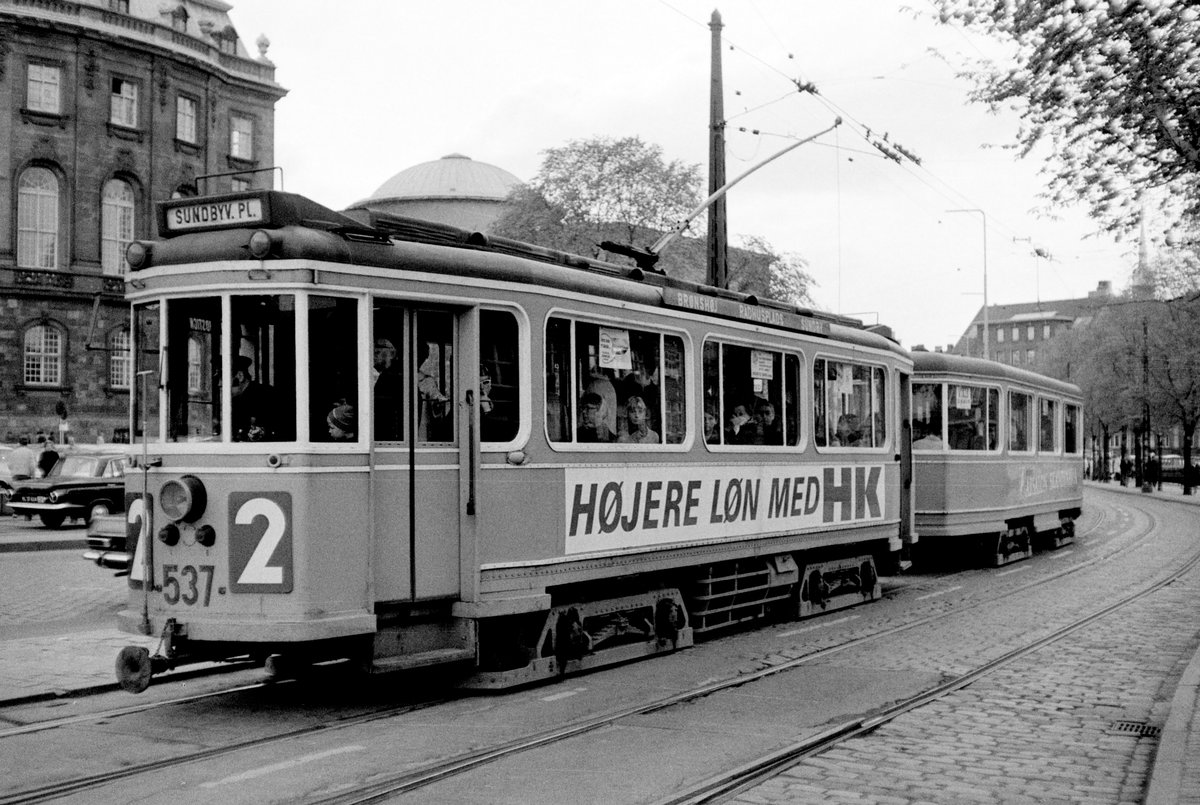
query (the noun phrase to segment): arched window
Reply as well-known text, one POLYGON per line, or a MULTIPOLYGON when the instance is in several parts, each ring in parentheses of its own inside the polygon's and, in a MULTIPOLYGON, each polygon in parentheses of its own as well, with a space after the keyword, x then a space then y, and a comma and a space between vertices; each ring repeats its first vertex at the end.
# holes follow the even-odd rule
POLYGON ((63 377, 63 339, 60 331, 49 324, 32 326, 26 331, 23 342, 23 380, 26 385, 57 386, 62 385, 63 377))
POLYGON ((118 179, 112 179, 105 184, 102 197, 101 220, 101 242, 102 246, 101 261, 104 274, 120 276, 125 274, 125 250, 133 239, 135 207, 133 190, 128 182, 118 179))
POLYGON ((17 258, 19 268, 54 269, 58 267, 59 186, 57 176, 50 170, 43 167, 30 167, 21 174, 18 184, 18 207, 17 258))
POLYGON ((109 386, 115 389, 128 389, 131 385, 131 369, 132 363, 130 351, 130 331, 126 328, 122 328, 113 332, 110 338, 109 347, 109 386))

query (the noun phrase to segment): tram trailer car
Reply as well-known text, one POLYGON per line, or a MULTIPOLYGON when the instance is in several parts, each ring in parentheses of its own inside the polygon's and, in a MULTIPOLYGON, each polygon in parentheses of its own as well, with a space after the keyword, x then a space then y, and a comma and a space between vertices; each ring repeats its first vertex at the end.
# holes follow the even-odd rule
POLYGON ((915 521, 922 556, 938 551, 961 555, 976 549, 995 567, 1030 557, 1036 541, 1055 548, 1073 540, 1074 523, 1081 513, 1083 468, 1081 391, 1077 386, 1013 366, 965 356, 915 351, 912 393, 912 443, 916 494, 915 521))
POLYGON ((160 203, 158 241, 133 243, 128 253, 137 383, 131 414, 135 467, 128 472, 128 540, 134 548, 124 630, 162 637, 160 654, 126 646, 117 659, 118 678, 129 691, 144 690, 154 672, 194 661, 270 656, 277 667, 346 657, 377 671, 454 663, 468 686, 496 689, 687 646, 699 635, 759 617, 802 617, 879 598, 879 563, 893 564, 912 531, 911 492, 901 489, 901 423, 907 421, 911 359, 895 342, 844 319, 668 278, 664 275, 375 212, 338 213, 291 193, 258 191, 160 203))

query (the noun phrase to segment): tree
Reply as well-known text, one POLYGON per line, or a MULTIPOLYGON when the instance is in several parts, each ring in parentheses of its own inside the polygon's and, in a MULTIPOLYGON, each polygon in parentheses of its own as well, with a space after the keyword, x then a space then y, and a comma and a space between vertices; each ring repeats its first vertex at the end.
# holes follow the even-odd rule
MULTIPOLYGON (((491 229, 492 234, 619 263, 632 263, 632 259, 602 251, 598 245, 607 240, 648 248, 664 233, 671 230, 701 203, 699 166, 664 160, 661 149, 633 137, 616 140, 605 138, 572 141, 562 148, 548 149, 538 175, 527 185, 518 186, 509 196, 505 210, 491 229)), ((815 284, 802 257, 778 253, 763 237, 743 237, 744 247, 729 250, 729 287, 734 290, 809 307, 815 306, 809 291, 815 284)), ((706 281, 706 241, 686 236, 675 239, 661 254, 657 267, 669 275, 701 283, 706 281)), ((691 222, 691 227, 704 227, 704 215, 691 222)))
POLYGON ((1141 205, 1148 190, 1183 203, 1174 213, 1189 221, 1200 217, 1200 11, 1193 4, 1139 0, 930 0, 941 22, 985 33, 1010 47, 1014 59, 1007 65, 984 61, 966 71, 976 84, 972 98, 995 109, 1012 108, 1020 114, 1022 123, 1017 139, 1023 157, 1040 144, 1049 145, 1053 154, 1047 166, 1051 201, 1060 204, 1081 199, 1109 231, 1128 230, 1140 221, 1141 205))
POLYGON ((614 139, 604 137, 569 142, 565 147, 544 150, 541 169, 527 187, 517 189, 511 200, 518 206, 502 216, 492 231, 503 236, 524 233, 534 211, 533 220, 546 223, 552 218, 563 231, 568 243, 591 238, 591 246, 579 253, 591 253, 602 238, 612 236, 614 228, 623 228, 623 241, 631 244, 636 236, 669 230, 701 202, 699 165, 664 160, 660 146, 647 144, 637 137, 614 139))

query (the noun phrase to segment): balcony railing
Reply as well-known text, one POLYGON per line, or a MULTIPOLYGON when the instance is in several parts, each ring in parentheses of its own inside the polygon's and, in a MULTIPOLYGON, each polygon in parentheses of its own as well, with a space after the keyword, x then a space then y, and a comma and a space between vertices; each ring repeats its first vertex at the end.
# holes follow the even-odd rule
POLYGON ((274 66, 269 63, 219 51, 217 47, 201 38, 192 36, 155 22, 65 0, 0 0, 0 15, 5 13, 48 20, 73 22, 83 27, 116 34, 125 38, 178 51, 186 51, 187 56, 203 58, 215 67, 233 75, 264 83, 274 84, 274 66))

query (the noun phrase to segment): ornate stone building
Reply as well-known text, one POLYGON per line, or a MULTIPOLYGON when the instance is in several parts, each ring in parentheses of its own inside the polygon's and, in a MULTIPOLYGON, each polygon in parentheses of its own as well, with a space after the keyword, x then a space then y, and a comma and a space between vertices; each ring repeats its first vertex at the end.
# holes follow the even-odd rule
POLYGON ((216 0, 0 0, 0 251, 0 441, 11 442, 22 434, 67 432, 79 442, 120 439, 126 430, 130 382, 128 312, 123 300, 125 276, 124 251, 130 241, 154 236, 154 202, 177 195, 273 186, 274 104, 287 93, 275 81, 265 39, 259 38, 257 56, 249 55, 228 19, 229 4, 216 0))

